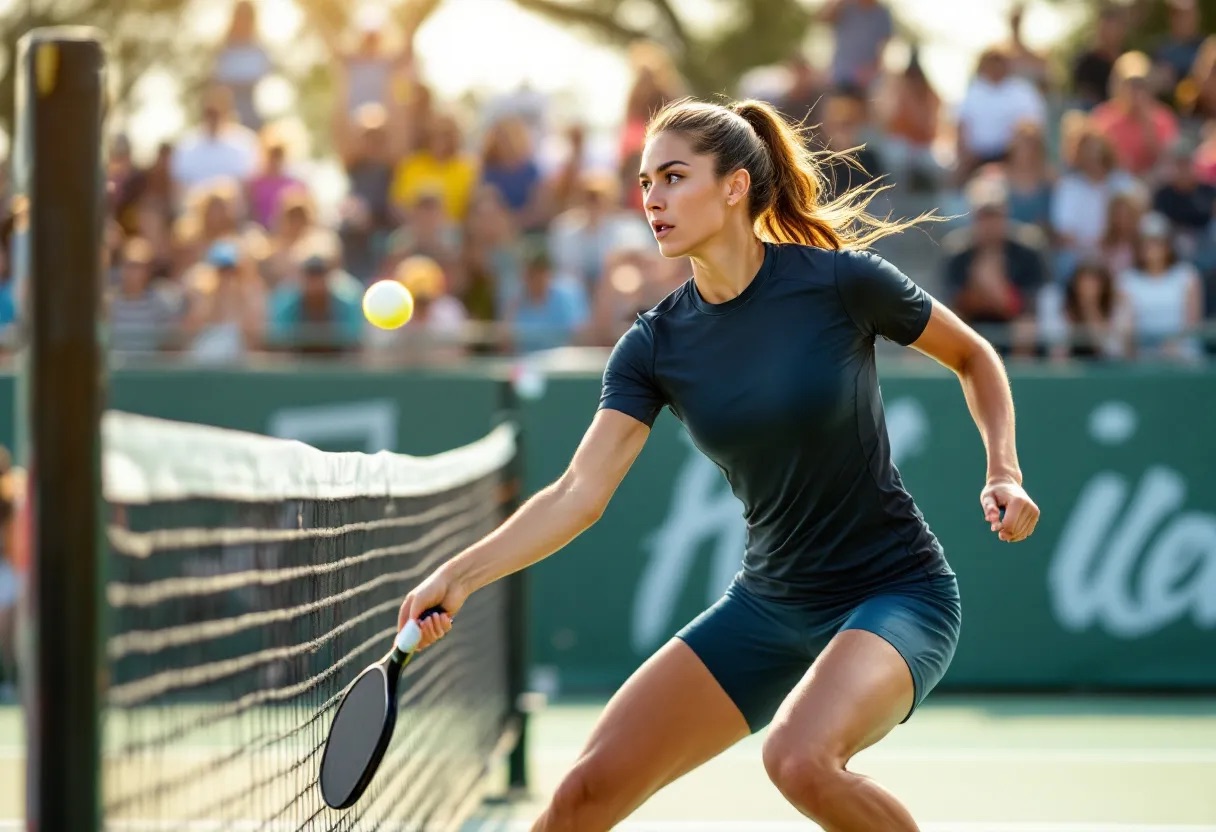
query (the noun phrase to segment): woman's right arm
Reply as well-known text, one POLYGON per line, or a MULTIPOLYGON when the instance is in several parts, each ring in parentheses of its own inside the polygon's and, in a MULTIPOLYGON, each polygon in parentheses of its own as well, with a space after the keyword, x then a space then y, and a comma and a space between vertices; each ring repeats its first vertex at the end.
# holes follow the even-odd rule
POLYGON ((534 495, 501 526, 445 564, 405 598, 399 617, 399 627, 432 606, 442 605, 450 613, 455 613, 471 593, 497 580, 529 566, 558 551, 598 520, 644 445, 651 428, 643 422, 616 410, 599 410, 565 471, 558 479, 534 495))

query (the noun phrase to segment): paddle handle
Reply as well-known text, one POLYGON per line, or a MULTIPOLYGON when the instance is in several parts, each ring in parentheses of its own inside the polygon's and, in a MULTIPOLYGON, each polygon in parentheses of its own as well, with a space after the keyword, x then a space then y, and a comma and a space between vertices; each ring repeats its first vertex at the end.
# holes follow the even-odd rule
MULTIPOLYGON (((395 648, 404 655, 410 655, 416 648, 421 638, 421 631, 417 622, 411 619, 405 625, 398 634, 395 641, 395 648)), ((419 618, 423 620, 432 615, 445 613, 442 607, 437 606, 427 609, 419 618)))

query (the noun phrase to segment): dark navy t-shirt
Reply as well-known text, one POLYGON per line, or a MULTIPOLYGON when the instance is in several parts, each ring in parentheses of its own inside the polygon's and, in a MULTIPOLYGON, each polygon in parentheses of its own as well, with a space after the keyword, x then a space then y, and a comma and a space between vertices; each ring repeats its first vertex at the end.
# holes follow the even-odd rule
POLYGON ((878 335, 906 346, 918 338, 928 322, 933 300, 897 268, 876 255, 858 251, 832 251, 803 246, 767 244, 763 266, 740 295, 719 305, 704 301, 691 279, 636 321, 616 345, 605 369, 600 407, 620 411, 651 426, 664 405, 685 425, 693 441, 722 471, 743 505, 748 532, 740 580, 748 589, 769 598, 824 599, 863 595, 881 586, 928 575, 952 574, 941 547, 905 488, 892 461, 876 370, 875 340, 878 335))

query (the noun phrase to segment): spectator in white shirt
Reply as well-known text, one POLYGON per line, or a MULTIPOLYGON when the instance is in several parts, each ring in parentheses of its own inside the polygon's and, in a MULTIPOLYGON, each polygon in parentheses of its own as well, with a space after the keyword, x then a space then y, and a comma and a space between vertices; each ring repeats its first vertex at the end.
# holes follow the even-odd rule
POLYGON ((1194 331, 1203 321, 1202 285, 1197 271, 1191 263, 1178 260, 1171 227, 1167 219, 1159 213, 1148 213, 1142 219, 1134 266, 1119 274, 1119 290, 1127 302, 1133 353, 1138 357, 1192 361, 1201 357, 1201 345, 1194 331))
POLYGON ((963 182, 979 167, 989 162, 1004 161, 1019 125, 1026 122, 1042 125, 1046 120, 1046 106, 1040 91, 1027 79, 1012 74, 1010 57, 1005 47, 991 47, 982 53, 975 76, 967 88, 958 112, 958 175, 963 182))
POLYGON ((260 160, 261 148, 257 133, 233 120, 232 92, 224 87, 213 87, 205 94, 202 124, 182 138, 175 148, 171 171, 180 201, 186 199, 194 189, 225 179, 243 182, 254 174, 260 160))
POLYGON ((1108 227, 1108 208, 1113 197, 1119 193, 1129 192, 1136 184, 1132 178, 1116 168, 1114 152, 1106 138, 1095 130, 1085 126, 1076 142, 1074 152, 1065 151, 1065 161, 1069 169, 1057 184, 1051 203, 1051 220, 1059 253, 1056 274, 1069 275, 1083 258, 1101 256, 1101 245, 1108 227))

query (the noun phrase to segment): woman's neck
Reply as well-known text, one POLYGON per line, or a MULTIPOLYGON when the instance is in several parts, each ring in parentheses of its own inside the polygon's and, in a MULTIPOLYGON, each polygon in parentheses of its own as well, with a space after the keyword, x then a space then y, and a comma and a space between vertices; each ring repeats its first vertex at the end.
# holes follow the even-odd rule
POLYGON ((697 290, 707 302, 716 304, 728 301, 742 293, 755 277, 764 261, 765 248, 750 226, 742 226, 724 232, 705 244, 700 250, 691 255, 694 279, 697 290))

